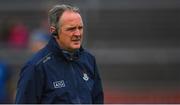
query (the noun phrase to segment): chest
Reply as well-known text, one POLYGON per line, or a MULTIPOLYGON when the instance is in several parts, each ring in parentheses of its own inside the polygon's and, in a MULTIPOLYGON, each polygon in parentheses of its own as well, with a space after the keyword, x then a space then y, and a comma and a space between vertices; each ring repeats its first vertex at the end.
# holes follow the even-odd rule
POLYGON ((49 95, 50 94, 55 97, 61 99, 75 101, 76 101, 77 104, 78 99, 80 101, 82 96, 92 97, 91 96, 94 83, 93 72, 93 65, 91 66, 85 63, 77 62, 62 62, 58 61, 60 62, 53 62, 49 63, 44 66, 45 76, 45 86, 44 90, 45 96, 49 95))

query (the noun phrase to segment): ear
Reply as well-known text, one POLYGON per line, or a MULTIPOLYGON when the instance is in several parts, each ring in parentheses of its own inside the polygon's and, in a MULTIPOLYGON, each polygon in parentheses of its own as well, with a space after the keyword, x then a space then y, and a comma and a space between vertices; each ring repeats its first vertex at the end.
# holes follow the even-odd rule
POLYGON ((50 33, 52 33, 56 31, 56 28, 54 26, 50 26, 50 31, 49 29, 50 33))

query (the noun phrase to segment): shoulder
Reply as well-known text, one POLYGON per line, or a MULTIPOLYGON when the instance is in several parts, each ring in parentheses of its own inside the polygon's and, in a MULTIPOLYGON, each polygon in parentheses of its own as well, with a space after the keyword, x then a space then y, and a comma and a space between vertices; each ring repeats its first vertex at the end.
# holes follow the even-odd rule
POLYGON ((95 60, 95 57, 93 53, 86 49, 85 50, 84 48, 83 53, 82 55, 89 59, 95 60))
POLYGON ((84 62, 84 63, 89 65, 89 63, 92 67, 92 65, 96 65, 96 59, 93 53, 92 54, 89 50, 85 49, 84 50, 81 57, 81 61, 84 62))
POLYGON ((37 70, 38 65, 39 65, 50 56, 53 54, 49 51, 47 50, 49 49, 44 48, 43 49, 33 55, 32 56, 24 65, 22 69, 21 68, 21 73, 26 72, 35 72, 36 68, 37 70))
POLYGON ((33 55, 28 61, 26 64, 28 65, 32 65, 36 66, 43 62, 45 60, 49 57, 52 56, 52 52, 51 52, 46 48, 44 48, 42 49, 38 52, 33 55))
POLYGON ((93 58, 95 58, 94 53, 92 53, 89 49, 85 49, 84 47, 83 52, 83 54, 88 57, 93 58))

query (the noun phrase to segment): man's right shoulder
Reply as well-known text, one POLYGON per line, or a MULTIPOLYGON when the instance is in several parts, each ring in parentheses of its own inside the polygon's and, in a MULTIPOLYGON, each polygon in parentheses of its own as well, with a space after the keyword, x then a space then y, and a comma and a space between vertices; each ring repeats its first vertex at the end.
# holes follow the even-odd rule
POLYGON ((32 72, 30 71, 35 70, 35 69, 39 64, 43 64, 42 63, 46 58, 47 60, 47 57, 51 56, 52 52, 51 52, 46 49, 43 49, 39 51, 33 55, 32 56, 24 65, 21 70, 21 72, 27 71, 32 72))
POLYGON ((43 49, 41 50, 36 53, 30 58, 26 64, 31 65, 37 65, 44 61, 44 59, 45 59, 50 56, 52 55, 52 51, 51 53, 48 49, 43 49))

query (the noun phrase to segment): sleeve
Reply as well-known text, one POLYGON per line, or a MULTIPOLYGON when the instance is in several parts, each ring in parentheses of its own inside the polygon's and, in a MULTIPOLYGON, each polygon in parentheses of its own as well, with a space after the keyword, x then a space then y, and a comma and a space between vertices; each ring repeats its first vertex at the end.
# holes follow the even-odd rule
POLYGON ((39 71, 41 70, 37 70, 35 66, 31 65, 28 65, 24 67, 21 71, 19 80, 17 86, 17 90, 15 102, 17 104, 28 104, 32 103, 30 104, 40 103, 42 93, 43 89, 42 86, 43 88, 43 77, 41 72, 39 71))
POLYGON ((94 83, 92 96, 93 98, 92 97, 93 101, 93 104, 103 104, 104 102, 104 95, 102 86, 102 82, 100 76, 97 66, 95 59, 94 60, 94 77, 95 77, 94 81, 95 79, 94 83))

